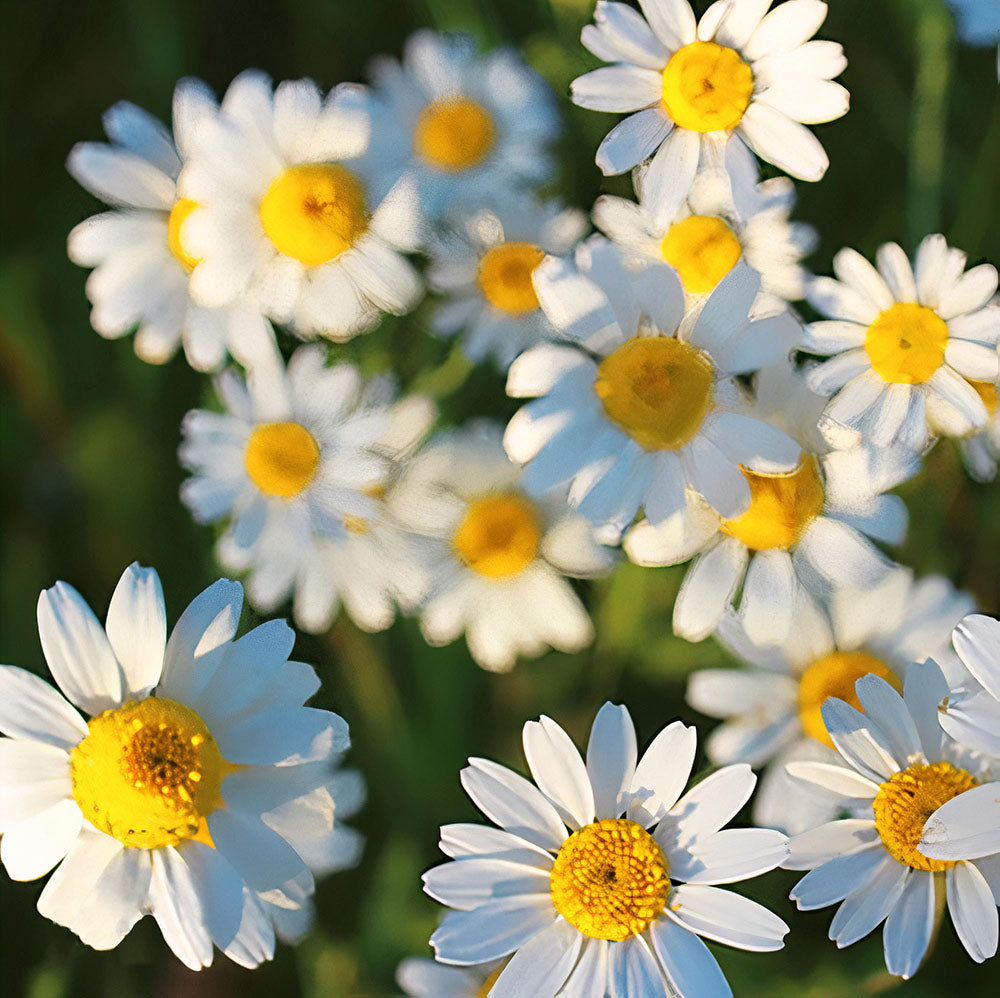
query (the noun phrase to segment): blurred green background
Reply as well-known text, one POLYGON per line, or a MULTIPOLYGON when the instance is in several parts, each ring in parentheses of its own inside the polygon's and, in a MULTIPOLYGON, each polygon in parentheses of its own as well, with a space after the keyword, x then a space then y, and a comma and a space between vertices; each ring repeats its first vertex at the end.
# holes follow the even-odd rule
MULTIPOLYGON (((593 0, 288 0, 235 5, 139 0, 73 3, 5 4, 0 51, 2 195, 0 221, 0 660, 45 672, 34 621, 37 593, 58 578, 73 582, 102 615, 120 572, 134 558, 160 570, 171 619, 216 576, 210 529, 195 526, 177 499, 179 422, 186 409, 211 401, 210 383, 178 359, 159 369, 136 360, 130 341, 104 342, 89 327, 83 272, 65 258, 68 229, 100 207, 64 172, 64 159, 75 140, 101 139, 100 113, 125 97, 168 119, 174 80, 195 73, 219 90, 248 65, 263 68, 277 79, 307 75, 323 86, 363 78, 370 55, 399 52, 406 35, 420 25, 470 31, 483 45, 516 44, 563 98, 566 125, 553 192, 586 209, 601 190, 628 193, 626 180, 603 181, 592 153, 615 117, 577 110, 565 99, 570 79, 597 64, 577 42, 593 0)), ((478 818, 459 785, 458 772, 469 754, 490 756, 522 770, 520 725, 543 711, 556 717, 583 745, 595 710, 607 697, 630 705, 643 741, 676 716, 707 725, 682 704, 685 675, 725 657, 712 641, 696 646, 671 637, 670 614, 681 571, 622 568, 585 592, 600 635, 593 649, 576 657, 552 654, 496 678, 477 669, 462 646, 428 649, 411 620, 371 638, 341 619, 327 638, 301 638, 295 655, 316 664, 326 683, 318 704, 342 712, 354 732, 351 759, 367 776, 370 800, 356 823, 368 839, 361 867, 320 883, 316 931, 296 950, 281 948, 272 964, 247 973, 217 954, 215 967, 195 976, 175 961, 147 918, 113 954, 96 954, 33 910, 42 883, 14 884, 0 875, 0 960, 3 994, 48 998, 91 995, 300 995, 330 997, 395 994, 394 966, 405 955, 423 955, 440 910, 420 892, 420 872, 440 859, 435 838, 440 823, 478 818)), ((800 185, 799 218, 818 226, 823 240, 811 267, 825 273, 833 252, 847 243, 870 255, 883 240, 898 239, 910 250, 925 233, 941 230, 975 260, 1000 260, 1000 228, 994 222, 1000 188, 1000 104, 994 52, 961 47, 943 0, 835 0, 822 36, 843 42, 851 64, 842 79, 852 93, 852 111, 841 121, 817 128, 833 164, 820 185, 800 185)), ((984 610, 997 611, 1000 508, 995 487, 968 482, 952 447, 943 443, 931 454, 921 477, 903 490, 912 513, 911 537, 899 558, 921 573, 943 572, 973 592, 984 610)), ((796 875, 776 872, 746 887, 793 925, 786 950, 754 956, 713 946, 737 995, 816 996, 881 993, 901 986, 884 972, 879 932, 842 954, 826 938, 831 911, 798 915, 785 897, 796 875)), ((429 337, 427 305, 410 318, 386 320, 374 333, 330 352, 374 371, 395 368, 404 384, 436 395, 444 424, 483 414, 505 420, 514 409, 495 370, 471 371, 451 346, 429 337)), ((906 992, 918 997, 994 984, 996 967, 972 965, 946 923, 935 953, 906 992)))

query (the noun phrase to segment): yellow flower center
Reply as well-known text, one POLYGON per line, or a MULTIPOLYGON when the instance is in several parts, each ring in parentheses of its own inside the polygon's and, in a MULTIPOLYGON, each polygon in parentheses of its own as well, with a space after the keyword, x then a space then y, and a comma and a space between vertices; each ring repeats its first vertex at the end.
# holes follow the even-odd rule
POLYGON ((993 382, 970 381, 968 382, 977 393, 983 402, 990 417, 995 416, 997 411, 998 395, 997 387, 993 382))
POLYGON ((666 262, 676 270, 686 291, 692 294, 710 293, 738 262, 742 254, 741 244, 732 229, 723 219, 713 216, 692 215, 673 224, 661 243, 661 255, 666 262))
POLYGON ((945 761, 930 765, 914 765, 894 774, 881 785, 873 803, 876 828, 887 851, 898 861, 916 870, 929 871, 943 871, 955 865, 955 861, 928 858, 917 850, 927 820, 937 809, 955 797, 976 786, 977 782, 967 771, 956 768, 945 761))
POLYGON ((588 825, 571 835, 561 846, 550 876, 550 892, 554 907, 575 928, 590 938, 621 941, 640 933, 661 914, 670 891, 667 861, 659 845, 641 825, 626 819, 606 819, 588 825))
POLYGON ((461 524, 453 536, 453 544, 460 558, 479 574, 492 578, 500 578, 516 574, 528 566, 537 555, 542 533, 541 522, 535 507, 521 494, 510 492, 485 495, 471 503, 461 524))
POLYGON ((506 966, 506 962, 504 962, 493 971, 486 979, 477 993, 476 998, 488 998, 490 991, 496 983, 506 966))
POLYGON ((249 438, 244 455, 245 467, 250 478, 264 494, 275 497, 290 498, 299 494, 312 480, 318 467, 320 453, 318 443, 304 426, 294 422, 259 424, 249 438))
POLYGON ((752 68, 735 50, 710 42, 699 42, 686 45, 674 54, 663 71, 662 86, 662 102, 668 114, 678 126, 697 132, 709 132, 733 129, 739 124, 749 104, 754 88, 752 68))
POLYGON ((446 172, 458 172, 477 165, 486 157, 495 143, 496 129, 492 117, 479 103, 468 98, 436 100, 424 108, 417 120, 414 137, 414 147, 417 154, 431 166, 446 172))
POLYGON ((358 176, 339 164, 320 163, 293 166, 282 172, 270 185, 259 205, 259 214, 265 233, 279 252, 296 259, 308 266, 318 266, 333 259, 355 244, 368 225, 365 189, 358 176))
POLYGON ((523 315, 538 308, 539 303, 532 281, 533 272, 544 258, 544 251, 534 244, 523 242, 507 242, 490 248, 483 256, 478 266, 477 280, 486 299, 498 309, 516 315, 523 315))
POLYGON ((181 237, 181 230, 184 223, 193 212, 199 207, 198 203, 190 199, 182 198, 176 202, 170 212, 168 219, 168 246, 171 252, 189 274, 202 259, 194 256, 186 250, 181 237))
POLYGON ((914 384, 926 382, 942 364, 949 335, 947 324, 933 310, 915 303, 897 303, 880 314, 866 331, 865 348, 873 368, 885 382, 902 384, 914 384))
POLYGON ((601 361, 594 387, 608 417, 648 451, 679 449, 694 436, 712 406, 714 369, 708 357, 691 345, 667 336, 632 337, 601 361))
POLYGON ((817 460, 813 455, 803 455, 797 468, 789 474, 773 475, 757 474, 741 468, 751 490, 751 503, 747 511, 737 518, 722 521, 721 529, 753 550, 788 549, 795 545, 808 525, 821 513, 824 503, 824 493, 817 460))
POLYGON ((226 761, 202 719, 185 705, 166 699, 151 697, 137 703, 132 701, 89 720, 87 736, 70 753, 73 795, 85 817, 97 828, 128 846, 149 849, 175 845, 186 839, 195 839, 213 847, 205 818, 224 804, 220 791, 223 778, 240 767, 226 761))
POLYGON ((855 687, 856 680, 870 673, 876 675, 887 682, 898 691, 902 692, 902 683, 890 667, 880 659, 864 651, 835 651, 811 663, 799 679, 798 703, 800 720, 805 734, 830 747, 834 747, 823 720, 821 710, 823 703, 830 697, 837 697, 859 710, 862 709, 855 687))

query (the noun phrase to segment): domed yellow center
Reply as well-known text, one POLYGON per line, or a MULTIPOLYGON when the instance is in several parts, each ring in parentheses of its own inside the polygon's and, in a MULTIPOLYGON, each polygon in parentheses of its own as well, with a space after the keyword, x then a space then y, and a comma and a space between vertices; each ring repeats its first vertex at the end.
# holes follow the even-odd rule
POLYGON ((874 369, 885 382, 904 384, 926 383, 943 362, 949 336, 947 324, 932 310, 916 303, 897 303, 880 314, 867 330, 864 347, 874 369))
POLYGON ((733 129, 739 124, 750 102, 755 87, 751 67, 735 50, 710 42, 699 41, 684 46, 673 55, 663 71, 662 84, 662 102, 667 113, 678 126, 697 132, 709 132, 733 129))
POLYGON ((417 120, 414 137, 414 147, 417 154, 432 167, 448 172, 458 172, 476 166, 487 156, 495 144, 496 130, 492 117, 479 103, 468 98, 434 100, 423 110, 417 120))
POLYGON ((667 336, 632 337, 601 361, 594 387, 608 417, 648 451, 679 449, 695 435, 712 406, 714 370, 707 356, 691 345, 667 336))
POLYGON ((859 710, 862 710, 855 687, 856 680, 870 673, 876 675, 901 692, 902 683, 890 667, 880 659, 864 651, 835 651, 813 662, 805 671, 799 680, 798 703, 800 720, 805 734, 830 747, 834 747, 823 720, 821 710, 823 703, 830 697, 837 697, 859 710))
POLYGON ((265 233, 279 252, 296 259, 308 266, 316 266, 330 261, 354 245, 367 228, 369 219, 366 204, 366 191, 360 179, 352 172, 339 164, 320 163, 290 166, 271 183, 259 206, 259 214, 265 233))
POLYGON ((821 513, 824 503, 824 492, 816 457, 804 454, 797 468, 791 473, 780 475, 762 475, 742 469, 751 491, 751 503, 747 511, 737 518, 723 521, 721 529, 753 550, 788 549, 795 545, 808 525, 821 513))
POLYGON ((486 577, 499 578, 514 575, 528 566, 537 555, 542 533, 542 525, 536 509, 524 496, 512 491, 485 495, 471 503, 462 522, 453 537, 453 544, 460 558, 475 571, 486 577))
POLYGON ((934 859, 925 856, 916 849, 922 837, 924 824, 936 810, 955 797, 976 786, 977 782, 967 771, 956 768, 945 761, 930 765, 915 765, 894 774, 881 785, 873 803, 876 828, 887 851, 898 861, 916 870, 929 871, 943 871, 955 865, 954 861, 934 859))
POLYGON ((495 246, 486 251, 479 263, 477 279, 485 298, 496 308, 514 315, 523 315, 538 308, 539 303, 532 281, 533 272, 544 258, 544 251, 534 244, 523 242, 507 242, 495 246))
POLYGON ((667 861, 659 845, 641 825, 626 819, 606 819, 588 825, 571 835, 561 846, 550 876, 550 894, 556 911, 579 931, 590 938, 621 941, 640 933, 662 913, 670 891, 667 861))
POLYGON ((249 438, 244 455, 245 467, 250 478, 264 494, 275 497, 290 498, 299 494, 312 480, 318 467, 320 453, 318 443, 304 426, 294 422, 259 424, 249 438))
POLYGON ((175 845, 187 838, 213 845, 205 818, 224 804, 220 791, 223 778, 238 767, 226 761, 202 719, 185 705, 166 699, 151 697, 139 702, 129 702, 89 720, 88 734, 71 752, 72 795, 91 824, 128 846, 149 849, 175 845))
POLYGON ((168 246, 171 252, 189 274, 202 259, 194 256, 187 251, 181 237, 182 226, 191 214, 199 207, 198 203, 190 199, 182 198, 176 202, 170 212, 168 219, 168 246))
POLYGON ((661 243, 661 255, 666 262, 676 270, 686 291, 692 294, 710 293, 738 262, 742 254, 741 244, 732 229, 723 219, 712 216, 692 215, 673 224, 661 243))

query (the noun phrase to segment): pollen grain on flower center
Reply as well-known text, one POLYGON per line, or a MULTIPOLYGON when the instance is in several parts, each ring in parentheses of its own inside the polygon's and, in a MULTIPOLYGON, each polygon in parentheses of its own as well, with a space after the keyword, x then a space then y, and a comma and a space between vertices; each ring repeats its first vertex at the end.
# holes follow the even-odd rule
POLYGON ((622 941, 640 933, 662 913, 670 891, 667 861, 659 845, 641 825, 626 819, 606 819, 588 825, 571 835, 561 846, 550 876, 550 892, 554 907, 572 926, 588 937, 613 941, 622 941))
POLYGON ((914 303, 905 302, 896 304, 881 313, 868 328, 865 339, 865 348, 874 370, 886 382, 901 384, 917 384, 927 382, 943 363, 949 336, 948 325, 930 308, 914 303))
POLYGON ((692 215, 673 224, 662 241, 660 248, 663 260, 676 270, 685 289, 690 294, 704 294, 712 291, 738 262, 742 254, 742 247, 738 238, 729 224, 720 217, 692 215))
POLYGON ((544 258, 544 251, 532 243, 511 241, 494 246, 487 250, 480 261, 477 274, 477 281, 486 299, 495 307, 505 312, 516 315, 523 315, 538 309, 539 301, 532 282, 533 272, 544 258))
POLYGON ((485 495, 471 502, 465 516, 453 537, 453 544, 460 558, 476 572, 490 578, 500 578, 513 575, 525 569, 536 557, 542 536, 542 526, 537 510, 525 496, 514 492, 500 492, 485 495))
POLYGON ((256 427, 248 440, 244 454, 244 464, 250 478, 265 495, 287 499, 298 495, 314 478, 319 462, 320 453, 318 443, 305 427, 295 422, 263 423, 256 427))
POLYGON ((496 127, 490 114, 475 100, 463 97, 435 100, 422 110, 417 120, 414 135, 414 147, 417 154, 429 165, 444 172, 456 173, 478 165, 490 152, 496 140, 496 127))
POLYGON ((955 865, 954 861, 934 859, 925 856, 917 850, 927 820, 936 810, 953 798, 977 785, 977 781, 969 773, 946 762, 939 762, 931 765, 914 765, 894 774, 881 785, 873 803, 876 827, 885 848, 896 860, 916 870, 931 871, 943 871, 955 865))
POLYGON ((97 828, 128 846, 151 849, 172 845, 189 838, 213 845, 205 818, 224 804, 220 791, 223 778, 238 767, 226 762, 203 720, 186 706, 165 698, 150 697, 140 702, 132 701, 89 720, 87 736, 71 751, 71 773, 74 798, 86 818, 97 828))
POLYGON ((670 118, 680 127, 700 133, 732 129, 739 125, 749 105, 754 89, 754 78, 750 65, 733 49, 710 42, 696 41, 681 48, 671 57, 662 74, 662 102, 670 118))

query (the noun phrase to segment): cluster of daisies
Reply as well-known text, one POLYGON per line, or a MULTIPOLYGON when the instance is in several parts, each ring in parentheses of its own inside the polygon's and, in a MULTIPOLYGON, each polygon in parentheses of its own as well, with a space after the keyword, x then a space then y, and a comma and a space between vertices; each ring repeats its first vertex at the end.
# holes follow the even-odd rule
MULTIPOLYGON (((717 770, 688 789, 697 751, 696 730, 675 721, 658 734, 642 755, 628 710, 606 703, 595 719, 585 758, 555 720, 530 721, 523 729, 531 780, 474 757, 462 773, 463 788, 493 825, 446 825, 440 839, 449 861, 425 874, 425 892, 450 909, 431 939, 437 961, 409 959, 399 969, 399 985, 413 996, 707 996, 731 993, 704 939, 756 952, 780 949, 788 927, 773 912, 725 887, 781 866, 808 871, 791 896, 803 910, 840 904, 829 934, 839 947, 884 926, 886 968, 908 978, 919 969, 945 905, 970 957, 996 953, 1000 901, 1000 627, 942 577, 916 579, 883 548, 903 542, 908 511, 893 489, 918 473, 927 450, 942 436, 956 440, 971 475, 993 480, 1000 455, 997 270, 928 235, 912 259, 894 242, 879 249, 874 263, 845 248, 834 259, 834 278, 809 275, 802 265, 816 234, 792 217, 792 179, 820 181, 829 161, 810 126, 842 117, 850 96, 836 80, 847 64, 840 44, 814 39, 828 8, 821 0, 718 0, 697 20, 687 0, 599 1, 581 42, 603 65, 572 82, 572 100, 583 108, 626 115, 606 134, 595 162, 608 175, 632 172, 635 199, 602 196, 593 207, 594 235, 582 213, 538 192, 553 180, 552 140, 558 134, 557 102, 514 52, 479 53, 468 39, 418 31, 400 61, 381 57, 368 85, 340 84, 324 96, 313 82, 240 74, 220 100, 199 80, 182 80, 174 91, 172 131, 137 106, 119 103, 105 115, 108 143, 83 143, 71 151, 68 170, 110 209, 79 224, 69 235, 72 261, 91 269, 87 289, 94 329, 110 339, 133 333, 136 353, 147 362, 165 363, 180 349, 197 371, 213 372, 216 403, 188 413, 181 428, 182 500, 199 523, 215 525, 217 561, 240 576, 251 604, 265 615, 288 606, 301 629, 325 632, 341 612, 371 632, 414 615, 431 644, 465 638, 471 655, 484 669, 509 671, 520 657, 581 649, 595 636, 579 587, 567 581, 609 574, 623 556, 636 565, 688 565, 672 616, 674 633, 695 642, 713 635, 745 664, 690 677, 688 703, 720 721, 704 745, 717 770), (430 397, 402 392, 390 373, 365 376, 335 346, 414 310, 430 290, 431 331, 505 373, 507 395, 527 400, 506 425, 482 419, 442 428, 430 397), (752 797, 755 828, 726 828, 752 797), (792 303, 805 299, 822 318, 807 324, 792 303), (759 160, 790 175, 761 181, 759 160)), ((0 670, 0 858, 13 879, 34 880, 58 866, 39 899, 39 910, 97 948, 114 947, 145 913, 187 967, 209 965, 214 947, 248 967, 272 956, 275 938, 295 939, 308 930, 315 876, 358 862, 360 843, 343 823, 364 797, 360 777, 341 768, 347 725, 335 714, 302 705, 318 690, 315 670, 290 658, 294 633, 279 620, 236 637, 243 587, 223 579, 190 604, 168 639, 160 585, 154 571, 125 570, 103 627, 73 587, 58 582, 39 601, 39 633, 51 673, 66 699, 31 673, 11 667, 0 670)))

